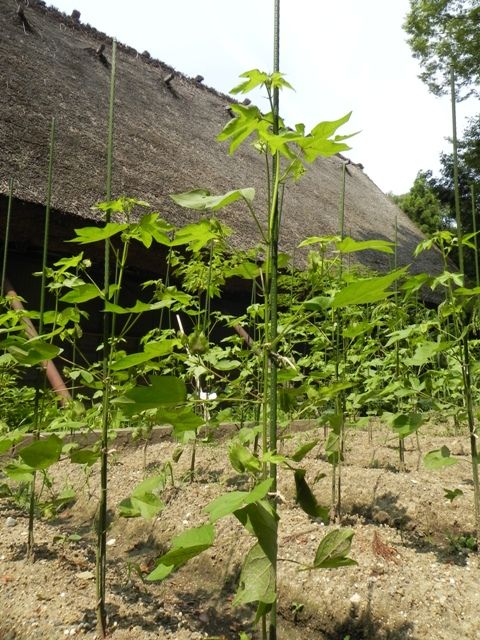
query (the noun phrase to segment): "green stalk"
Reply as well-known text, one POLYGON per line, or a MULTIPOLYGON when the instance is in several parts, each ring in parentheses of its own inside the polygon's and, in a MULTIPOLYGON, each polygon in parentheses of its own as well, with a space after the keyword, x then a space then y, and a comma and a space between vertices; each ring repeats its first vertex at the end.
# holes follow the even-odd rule
MULTIPOLYGON (((105 638, 107 621, 105 601, 106 567, 106 540, 108 524, 107 516, 108 452, 108 430, 110 413, 109 409, 110 401, 110 366, 111 330, 112 323, 108 313, 103 313, 103 360, 102 365, 103 387, 102 419, 100 487, 100 497, 98 511, 97 543, 96 558, 96 597, 97 628, 100 637, 105 638)), ((109 117, 108 122, 107 153, 106 201, 111 201, 114 112, 116 59, 116 41, 113 39, 110 85, 109 117)), ((104 254, 104 300, 108 299, 110 280, 110 241, 106 238, 104 254)), ((111 219, 111 211, 107 209, 105 221, 108 225, 111 219)))
MULTIPOLYGON (((341 416, 338 450, 338 462, 332 465, 332 508, 335 520, 339 518, 341 513, 341 500, 342 460, 344 448, 344 431, 345 423, 344 396, 343 392, 339 392, 335 401, 337 415, 341 416)), ((338 311, 334 313, 335 339, 335 376, 336 382, 340 382, 343 377, 340 373, 340 364, 341 354, 345 358, 342 341, 342 314, 338 311)), ((346 179, 346 163, 342 162, 339 209, 339 235, 343 241, 345 234, 345 201, 346 179)), ((340 253, 339 280, 340 284, 343 271, 343 257, 340 253)))
POLYGON ((478 247, 477 228, 476 219, 477 215, 476 208, 475 185, 473 183, 470 185, 471 199, 471 208, 472 218, 472 229, 474 234, 474 244, 475 248, 474 251, 475 273, 475 282, 477 287, 480 286, 480 271, 479 262, 478 247))
MULTIPOLYGON (((55 119, 52 117, 50 134, 47 187, 42 262, 42 270, 39 315, 39 322, 38 335, 43 335, 44 325, 43 317, 45 310, 46 271, 48 255, 48 244, 50 220, 52 184, 53 178, 54 145, 55 141, 55 119)), ((30 490, 29 511, 27 549, 27 558, 30 562, 34 560, 34 522, 36 498, 36 473, 34 472, 32 479, 30 490)), ((36 378, 35 385, 34 418, 34 431, 33 436, 36 441, 40 436, 40 387, 45 385, 46 369, 42 366, 36 378)))
POLYGON ((465 331, 462 341, 463 351, 463 360, 462 367, 464 387, 465 407, 466 405, 471 454, 472 477, 474 488, 474 509, 475 537, 479 540, 480 530, 480 484, 478 468, 478 454, 477 441, 478 437, 474 414, 474 406, 472 390, 472 382, 471 367, 468 336, 465 331))
MULTIPOLYGON (((478 469, 477 429, 475 423, 472 388, 471 363, 469 349, 469 326, 463 326, 462 339, 462 369, 464 402, 467 414, 470 441, 472 472, 472 478, 474 486, 474 502, 475 534, 478 540, 480 529, 480 485, 478 469)), ((454 71, 451 67, 451 91, 452 113, 453 147, 455 206, 460 270, 464 282, 465 278, 463 252, 463 235, 460 211, 460 201, 458 171, 458 150, 456 116, 456 103, 455 80, 454 71)), ((464 325, 467 320, 465 310, 462 319, 464 325)))
MULTIPOLYGON (((269 295, 270 301, 270 323, 269 340, 273 341, 277 338, 278 328, 277 288, 278 268, 278 246, 280 221, 279 194, 280 170, 280 158, 278 152, 273 156, 272 177, 272 188, 271 207, 269 221, 269 257, 271 278, 269 295)), ((269 451, 274 455, 277 451, 277 362, 270 361, 270 380, 269 451)), ((273 72, 278 74, 280 66, 279 60, 280 42, 280 0, 274 0, 274 37, 273 72)), ((279 131, 279 88, 273 87, 273 132, 276 136, 279 131)), ((277 603, 275 599, 271 607, 269 623, 269 640, 277 640, 277 603)), ((271 503, 276 517, 277 465, 270 462, 269 469, 269 474, 272 481, 271 491, 273 496, 271 503)), ((278 528, 275 524, 275 549, 273 563, 273 570, 277 586, 277 550, 278 528)))
POLYGON ((339 210, 339 233, 342 240, 344 239, 345 231, 345 203, 346 181, 346 164, 345 160, 342 164, 341 185, 340 195, 339 210))
POLYGON ((1 286, 1 295, 4 296, 4 285, 6 274, 6 270, 8 250, 9 243, 10 227, 11 215, 13 198, 14 182, 13 178, 10 178, 9 183, 9 192, 7 210, 6 226, 5 230, 4 245, 3 259, 2 263, 1 286))
MULTIPOLYGON (((394 270, 396 270, 398 266, 398 219, 395 215, 394 238, 394 270)), ((400 469, 405 472, 405 451, 404 440, 399 436, 399 453, 400 469)), ((400 374, 399 341, 396 341, 395 346, 395 372, 396 380, 399 380, 400 374)), ((398 282, 395 280, 394 291, 395 310, 398 308, 398 282)))
POLYGON ((459 183, 458 158, 458 144, 457 129, 456 106, 456 99, 455 76, 452 66, 450 71, 451 89, 451 100, 452 122, 453 165, 454 189, 454 195, 455 209, 458 243, 458 257, 460 272, 464 274, 463 237, 463 229, 461 217, 459 183))
POLYGON ((210 293, 210 289, 212 281, 212 270, 213 254, 214 242, 215 241, 211 240, 209 250, 209 265, 208 270, 206 292, 205 307, 203 323, 203 331, 207 336, 209 332, 210 322, 211 300, 210 293))

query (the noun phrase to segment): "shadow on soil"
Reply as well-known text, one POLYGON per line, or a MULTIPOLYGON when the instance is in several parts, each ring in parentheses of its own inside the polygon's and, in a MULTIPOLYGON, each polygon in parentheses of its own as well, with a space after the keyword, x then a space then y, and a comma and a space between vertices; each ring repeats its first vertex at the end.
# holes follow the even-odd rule
POLYGON ((286 615, 287 626, 280 635, 281 640, 303 640, 307 638, 311 640, 415 640, 422 640, 413 634, 413 624, 409 621, 401 622, 394 626, 387 625, 372 614, 371 604, 373 587, 370 586, 366 606, 362 607, 352 604, 348 613, 343 619, 335 620, 330 612, 326 612, 323 619, 315 619, 314 615, 308 620, 292 620, 291 615, 286 615))
POLYGON ((389 491, 380 495, 375 495, 374 500, 367 504, 354 503, 349 509, 343 520, 347 524, 350 516, 358 516, 366 523, 379 526, 384 525, 397 529, 400 534, 403 547, 410 548, 419 553, 434 553, 438 561, 444 564, 454 564, 460 566, 466 566, 468 556, 455 548, 455 541, 473 534, 458 531, 452 532, 443 530, 433 527, 434 531, 430 531, 428 527, 413 521, 406 513, 406 509, 398 504, 399 497, 389 491))
POLYGON ((304 625, 300 621, 295 625, 291 624, 280 635, 280 639, 291 640, 331 640, 366 640, 408 640, 421 640, 412 634, 413 625, 408 621, 394 627, 385 628, 382 623, 372 617, 368 610, 355 616, 355 612, 341 621, 334 622, 325 629, 320 625, 304 625))
POLYGON ((407 514, 406 508, 398 504, 399 497, 391 492, 387 492, 377 496, 375 492, 374 500, 366 504, 354 503, 349 510, 350 514, 359 516, 368 523, 377 524, 377 525, 384 524, 403 531, 412 520, 407 514))

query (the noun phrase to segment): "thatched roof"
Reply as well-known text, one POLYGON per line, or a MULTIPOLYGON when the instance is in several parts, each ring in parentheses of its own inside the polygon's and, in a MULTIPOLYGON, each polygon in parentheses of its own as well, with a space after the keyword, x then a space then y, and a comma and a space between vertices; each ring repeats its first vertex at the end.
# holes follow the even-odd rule
MULTIPOLYGON (((3 0, 0 4, 0 132, 0 194, 7 193, 9 177, 14 176, 16 183, 15 195, 18 200, 39 205, 45 200, 50 117, 55 116, 57 127, 52 205, 59 214, 92 217, 91 205, 104 198, 105 167, 111 38, 35 0, 31 0, 24 10, 24 17, 18 14, 16 0, 3 0), (103 54, 96 53, 105 44, 103 54)), ((227 155, 227 146, 214 141, 230 117, 226 109, 231 99, 149 57, 121 44, 118 49, 113 190, 114 197, 122 194, 146 200, 171 222, 181 224, 198 219, 198 213, 177 208, 167 195, 196 188, 206 188, 216 194, 236 188, 253 186, 257 191, 257 207, 261 214, 265 211, 264 161, 251 147, 243 145, 233 157, 227 155), (174 79, 167 85, 165 77, 172 73, 174 79)), ((311 235, 328 235, 337 233, 342 158, 319 159, 301 181, 288 186, 285 196, 281 248, 290 252, 304 238, 311 235)), ((413 248, 424 237, 416 226, 383 194, 358 165, 349 164, 347 177, 345 230, 356 239, 393 238, 395 216, 398 216, 399 264, 412 262, 413 248)), ((221 212, 222 219, 234 229, 233 244, 244 248, 258 241, 257 228, 246 211, 232 207, 221 212)), ((441 269, 438 258, 424 255, 417 260, 413 270, 437 272, 441 269)), ((388 266, 388 258, 372 254, 361 257, 376 269, 388 266)))

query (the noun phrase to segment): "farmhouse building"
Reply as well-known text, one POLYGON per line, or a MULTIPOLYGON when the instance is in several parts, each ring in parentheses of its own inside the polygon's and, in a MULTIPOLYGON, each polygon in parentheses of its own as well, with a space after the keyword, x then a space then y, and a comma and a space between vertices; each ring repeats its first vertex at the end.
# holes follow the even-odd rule
MULTIPOLYGON (((51 261, 79 248, 64 242, 73 236, 73 230, 96 216, 91 206, 105 198, 106 147, 112 38, 81 22, 78 10, 69 17, 37 0, 20 5, 14 0, 3 0, 0 4, 0 143, 0 239, 3 247, 9 180, 15 179, 7 274, 18 292, 34 306, 37 297, 32 289, 31 273, 39 269, 43 232, 51 117, 56 121, 52 200, 52 216, 49 246, 51 261)), ((147 201, 168 221, 179 226, 199 219, 199 212, 177 208, 168 195, 201 187, 218 194, 237 188, 255 187, 258 215, 266 217, 265 160, 248 144, 229 157, 227 145, 215 139, 230 117, 228 108, 232 99, 204 85, 202 77, 188 78, 169 66, 127 46, 118 45, 117 60, 112 198, 125 195, 147 201)), ((413 259, 414 248, 424 235, 367 176, 361 165, 349 164, 346 177, 345 231, 357 240, 394 238, 395 218, 398 222, 398 266, 412 263, 412 271, 438 272, 442 267, 437 257, 425 254, 413 259)), ((314 235, 335 235, 338 231, 338 210, 344 157, 319 158, 300 181, 288 184, 285 192, 281 236, 281 249, 291 254, 303 238, 314 235)), ((259 242, 257 226, 243 207, 231 206, 221 212, 222 220, 233 229, 232 246, 245 248, 259 242)), ((152 265, 139 250, 132 255, 129 285, 135 290, 135 271, 162 273, 162 255, 152 265)), ((376 270, 388 269, 391 257, 371 252, 362 252, 358 258, 376 270)))

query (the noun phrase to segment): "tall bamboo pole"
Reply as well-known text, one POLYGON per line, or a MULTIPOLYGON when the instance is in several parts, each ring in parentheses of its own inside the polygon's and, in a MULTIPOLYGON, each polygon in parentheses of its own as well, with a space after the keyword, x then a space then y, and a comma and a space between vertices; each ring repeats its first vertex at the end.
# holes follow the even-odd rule
POLYGON ((456 106, 456 95, 455 74, 452 66, 450 72, 451 96, 452 128, 453 163, 454 193, 455 212, 456 220, 458 243, 458 257, 460 272, 464 275, 463 231, 463 227, 461 217, 460 200, 459 183, 458 160, 458 144, 457 129, 456 106))
MULTIPOLYGON (((42 259, 42 269, 39 314, 39 325, 38 332, 40 336, 43 334, 44 324, 46 277, 46 272, 48 256, 48 243, 50 224, 51 200, 53 176, 55 132, 55 118, 52 118, 51 123, 49 149, 48 169, 46 202, 42 259)), ((27 548, 27 558, 30 562, 34 560, 34 522, 36 498, 36 473, 34 473, 32 479, 30 490, 28 529, 27 548)), ((34 424, 33 437, 37 440, 40 436, 40 396, 41 386, 45 386, 46 370, 42 365, 38 372, 35 383, 34 424)))
MULTIPOLYGON (((269 231, 271 276, 270 289, 270 322, 269 341, 276 341, 278 330, 277 283, 278 273, 278 248, 280 217, 279 195, 278 190, 279 183, 280 161, 279 154, 277 153, 273 156, 272 181, 273 190, 271 206, 270 227, 269 231)), ((270 362, 270 405, 269 428, 269 449, 271 453, 276 453, 277 447, 277 366, 276 362, 270 362)), ((280 68, 280 0, 274 0, 274 30, 273 69, 274 73, 278 73, 280 68)), ((279 134, 279 87, 273 87, 273 134, 279 134)), ((269 622, 269 640, 277 640, 277 605, 276 600, 272 605, 269 622)), ((270 463, 269 473, 272 483, 271 489, 273 496, 272 505, 276 516, 277 467, 275 463, 270 463)), ((276 582, 277 584, 277 549, 275 549, 273 567, 276 582)), ((277 529, 274 535, 277 539, 277 529)))
POLYGON ((470 185, 471 201, 472 228, 474 234, 474 245, 475 247, 474 252, 475 274, 475 282, 477 287, 480 286, 480 274, 479 259, 478 248, 477 227, 476 219, 477 217, 476 196, 475 191, 475 186, 473 183, 470 185))
POLYGON ((2 262, 2 270, 0 283, 2 288, 0 293, 5 296, 5 284, 6 272, 8 249, 9 243, 10 227, 12 207, 13 197, 14 183, 14 179, 10 177, 9 184, 9 192, 7 210, 6 224, 5 228, 4 245, 3 257, 2 262))
MULTIPOLYGON (((480 533, 480 483, 478 467, 478 450, 477 443, 478 437, 473 400, 472 387, 472 372, 470 354, 468 317, 464 310, 462 320, 463 328, 461 342, 461 354, 464 398, 464 404, 466 409, 469 432, 472 473, 474 489, 474 505, 475 533, 477 540, 480 533)), ((453 67, 451 67, 451 88, 453 147, 453 164, 456 220, 459 257, 459 265, 463 281, 465 280, 463 249, 463 232, 460 209, 459 177, 458 166, 458 148, 456 114, 456 100, 455 77, 453 67)))
MULTIPOLYGON (((96 568, 97 618, 97 631, 102 638, 106 636, 107 628, 107 619, 105 603, 105 599, 107 548, 106 544, 108 523, 107 512, 108 456, 108 436, 110 412, 110 396, 111 386, 109 378, 110 372, 111 331, 112 323, 109 313, 103 313, 103 357, 102 366, 103 388, 102 419, 100 489, 100 497, 98 510, 96 568)), ((115 96, 116 56, 116 42, 114 39, 112 49, 107 146, 106 202, 111 201, 113 151, 114 110, 115 96)), ((104 299, 108 299, 110 280, 110 241, 106 238, 104 252, 104 299)), ((111 212, 107 208, 106 215, 106 224, 111 221, 111 212)))

